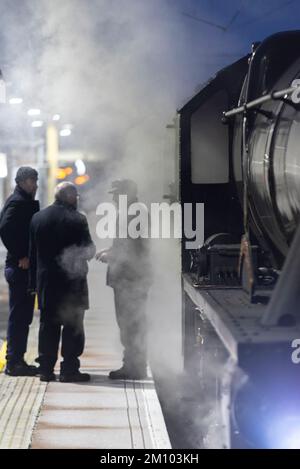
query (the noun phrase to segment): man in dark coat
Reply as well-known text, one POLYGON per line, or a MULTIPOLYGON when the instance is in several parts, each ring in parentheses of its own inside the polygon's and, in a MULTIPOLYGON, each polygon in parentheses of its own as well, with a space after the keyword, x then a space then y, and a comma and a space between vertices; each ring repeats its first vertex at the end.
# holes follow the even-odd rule
MULTIPOLYGON (((128 224, 126 228, 127 238, 115 237, 111 248, 102 250, 96 255, 96 259, 108 263, 107 278, 107 284, 113 288, 117 323, 120 329, 120 339, 124 348, 123 365, 119 370, 110 371, 109 379, 143 379, 147 377, 147 331, 146 308, 147 296, 152 280, 152 272, 150 258, 149 240, 140 236, 136 238, 131 238, 128 233, 128 226, 133 217, 127 216, 128 224)), ((119 195, 127 195, 127 206, 137 202, 137 184, 129 178, 112 182, 112 189, 113 199, 120 212, 119 199, 119 195)), ((121 217, 119 212, 117 220, 117 229, 121 217)))
POLYGON ((77 211, 77 189, 72 183, 64 182, 57 186, 54 203, 34 216, 31 223, 30 238, 31 288, 37 290, 39 307, 41 312, 41 318, 39 334, 39 361, 41 370, 39 378, 43 381, 50 381, 55 380, 54 367, 57 359, 60 337, 62 333, 62 344, 61 353, 63 358, 60 371, 60 382, 69 382, 88 381, 91 377, 86 373, 80 373, 79 369, 80 365, 79 356, 83 353, 84 345, 84 311, 89 308, 87 279, 88 267, 87 261, 95 255, 95 248, 90 235, 86 217, 77 211))
POLYGON ((2 241, 8 252, 6 260, 5 277, 9 286, 9 315, 7 333, 7 354, 6 358, 7 362, 5 373, 12 376, 33 376, 36 372, 38 368, 28 365, 24 360, 24 354, 26 353, 29 328, 33 318, 34 302, 34 296, 29 293, 28 288, 28 283, 29 261, 28 257, 29 247, 29 227, 32 217, 39 209, 39 202, 34 200, 37 189, 38 172, 34 169, 29 167, 22 167, 18 169, 16 176, 16 186, 12 195, 7 200, 0 215, 0 234, 2 241))

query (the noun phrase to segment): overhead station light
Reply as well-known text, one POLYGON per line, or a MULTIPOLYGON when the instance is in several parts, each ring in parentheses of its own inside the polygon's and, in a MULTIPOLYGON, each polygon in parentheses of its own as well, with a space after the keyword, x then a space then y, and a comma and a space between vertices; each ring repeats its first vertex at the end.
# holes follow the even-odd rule
POLYGON ((30 109, 29 109, 27 113, 29 117, 30 116, 37 116, 41 114, 41 113, 40 109, 34 108, 30 109))
POLYGON ((55 121, 59 121, 60 119, 60 115, 59 114, 55 114, 55 116, 54 114, 52 120, 55 121))
POLYGON ((62 137, 65 137, 70 136, 72 132, 71 129, 65 128, 66 129, 62 129, 60 132, 60 136, 62 137))
POLYGON ((44 121, 36 120, 38 121, 33 121, 31 124, 31 125, 33 128, 37 128, 42 127, 44 123, 42 122, 44 121))
POLYGON ((13 97, 9 99, 9 104, 14 105, 22 104, 23 103, 23 99, 18 97, 13 97))

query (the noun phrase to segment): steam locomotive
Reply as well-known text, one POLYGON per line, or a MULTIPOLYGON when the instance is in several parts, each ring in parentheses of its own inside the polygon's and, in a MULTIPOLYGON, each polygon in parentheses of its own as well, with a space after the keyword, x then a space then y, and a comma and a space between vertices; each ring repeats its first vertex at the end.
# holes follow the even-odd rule
POLYGON ((300 112, 297 81, 300 76, 300 31, 279 32, 261 42, 253 44, 251 53, 223 69, 178 111, 180 195, 181 203, 204 203, 204 244, 194 251, 186 248, 186 238, 182 239, 183 354, 186 371, 199 377, 199 402, 211 410, 209 419, 203 414, 203 422, 210 421, 204 429, 203 447, 246 448, 300 448, 300 365, 299 361, 300 331, 300 112))

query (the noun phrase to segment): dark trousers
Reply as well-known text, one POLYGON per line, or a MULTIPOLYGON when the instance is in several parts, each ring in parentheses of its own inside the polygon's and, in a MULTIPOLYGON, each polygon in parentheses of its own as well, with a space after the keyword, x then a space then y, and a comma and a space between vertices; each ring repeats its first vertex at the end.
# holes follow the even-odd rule
POLYGON ((129 288, 114 288, 114 295, 116 315, 117 322, 120 329, 120 336, 121 342, 124 348, 123 362, 125 367, 132 371, 142 372, 146 369, 147 363, 147 333, 146 308, 147 294, 140 289, 133 286, 129 288))
POLYGON ((57 360, 60 338, 62 339, 61 352, 63 359, 61 363, 61 374, 71 374, 75 373, 79 370, 80 364, 79 357, 83 354, 85 340, 84 331, 84 310, 77 310, 72 311, 72 317, 65 320, 54 318, 50 312, 45 311, 41 311, 41 318, 39 332, 39 362, 41 367, 41 371, 45 373, 52 373, 57 360))
POLYGON ((29 294, 28 293, 28 271, 15 267, 6 267, 5 272, 5 277, 9 287, 9 315, 7 333, 7 352, 6 359, 8 365, 13 365, 24 358, 24 354, 26 353, 29 328, 33 318, 34 302, 34 296, 29 294))

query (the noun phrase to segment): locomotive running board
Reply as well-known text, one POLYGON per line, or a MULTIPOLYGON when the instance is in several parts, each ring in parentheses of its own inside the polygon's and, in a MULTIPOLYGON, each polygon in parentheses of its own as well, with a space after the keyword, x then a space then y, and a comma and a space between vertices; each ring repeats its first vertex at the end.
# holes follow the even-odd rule
POLYGON ((251 304, 247 295, 241 288, 239 289, 214 290, 196 289, 193 284, 193 280, 189 274, 183 274, 183 287, 184 291, 188 296, 198 311, 205 315, 212 325, 215 331, 231 356, 236 363, 243 368, 249 366, 249 360, 253 361, 255 367, 255 361, 258 355, 263 356, 270 352, 270 347, 279 350, 284 350, 285 355, 289 355, 291 348, 291 344, 295 337, 300 337, 300 326, 288 327, 267 327, 261 324, 260 320, 266 310, 266 306, 262 304, 251 304))

